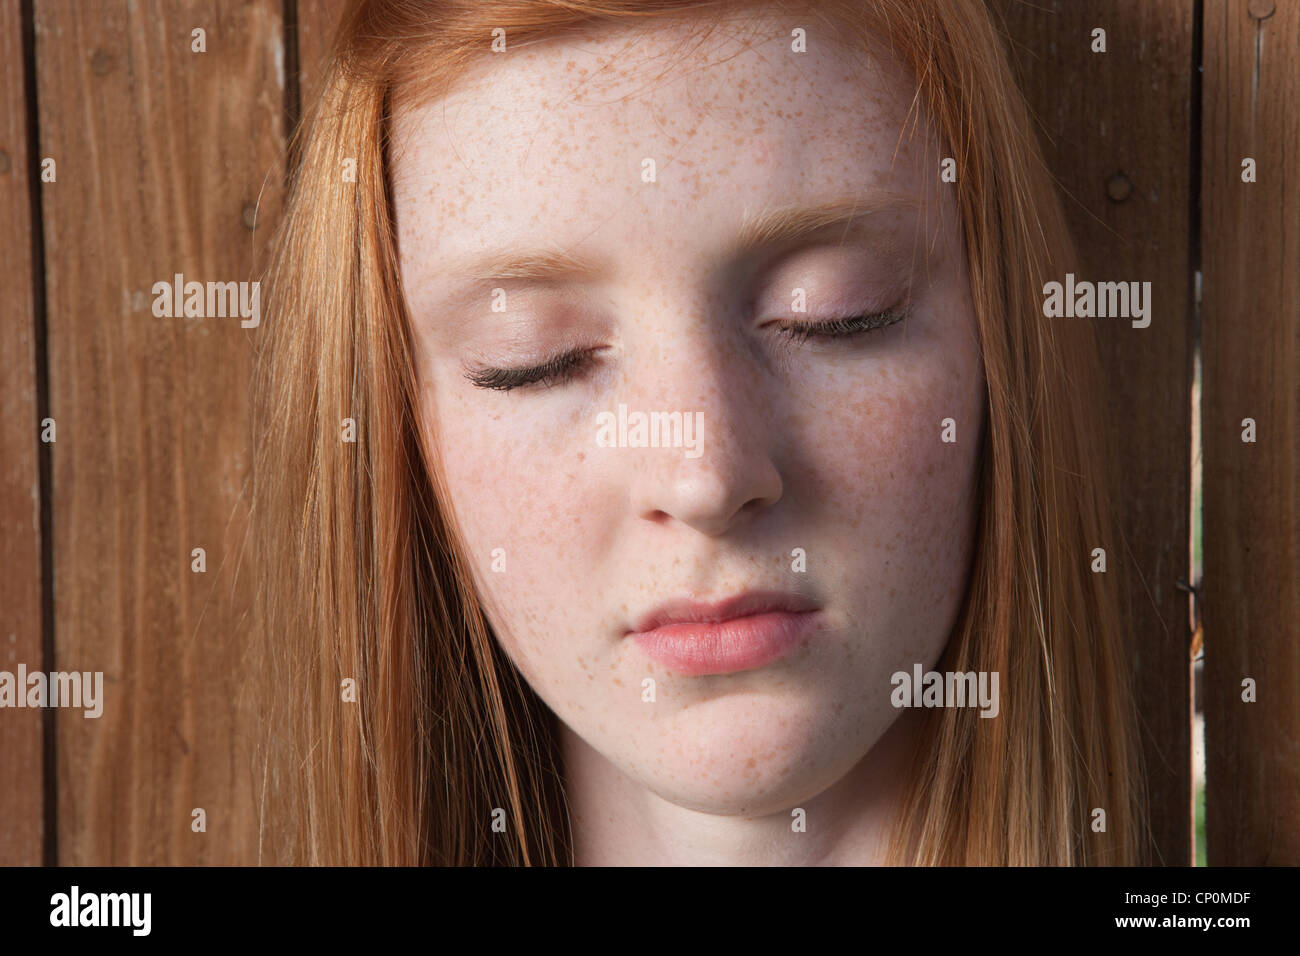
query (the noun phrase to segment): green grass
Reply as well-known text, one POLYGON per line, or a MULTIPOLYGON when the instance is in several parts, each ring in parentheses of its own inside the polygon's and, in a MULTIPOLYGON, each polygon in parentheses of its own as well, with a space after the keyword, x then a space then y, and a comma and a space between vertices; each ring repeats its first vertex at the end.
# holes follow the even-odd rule
POLYGON ((1205 806, 1205 789, 1202 784, 1196 788, 1195 805, 1195 866, 1206 866, 1205 806))

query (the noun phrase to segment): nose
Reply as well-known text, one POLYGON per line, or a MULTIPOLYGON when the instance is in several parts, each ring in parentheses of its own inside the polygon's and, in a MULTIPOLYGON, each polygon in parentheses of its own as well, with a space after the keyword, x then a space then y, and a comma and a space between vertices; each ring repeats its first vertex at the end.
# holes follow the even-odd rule
POLYGON ((759 369, 744 348, 713 340, 702 332, 679 336, 671 349, 654 349, 647 366, 627 372, 645 387, 628 389, 628 418, 634 410, 647 413, 647 429, 654 420, 675 427, 680 412, 681 434, 696 439, 697 451, 660 440, 661 447, 624 448, 631 486, 631 505, 638 518, 660 524, 677 523, 709 536, 722 536, 775 504, 782 497, 783 479, 773 456, 779 437, 771 429, 772 415, 764 400, 759 369))

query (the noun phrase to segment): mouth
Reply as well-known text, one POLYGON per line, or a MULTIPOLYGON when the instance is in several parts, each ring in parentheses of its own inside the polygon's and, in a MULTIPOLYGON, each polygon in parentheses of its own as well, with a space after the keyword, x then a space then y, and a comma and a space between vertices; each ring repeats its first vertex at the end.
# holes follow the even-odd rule
POLYGON ((781 592, 749 592, 717 602, 702 602, 686 599, 669 602, 645 614, 627 634, 650 658, 674 672, 689 676, 729 674, 761 668, 789 655, 812 635, 820 608, 814 601, 797 594, 781 592))

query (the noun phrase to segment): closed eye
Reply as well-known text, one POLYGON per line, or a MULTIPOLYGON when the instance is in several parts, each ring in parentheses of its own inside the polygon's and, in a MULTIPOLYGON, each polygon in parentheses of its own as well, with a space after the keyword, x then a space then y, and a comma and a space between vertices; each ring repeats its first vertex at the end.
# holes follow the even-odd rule
POLYGON ((481 367, 467 369, 465 376, 475 387, 504 391, 528 385, 541 384, 548 387, 565 382, 575 377, 589 362, 595 349, 572 349, 555 355, 543 362, 533 366, 507 368, 481 367))
POLYGON ((813 339, 834 339, 845 338, 883 329, 902 321, 908 314, 907 309, 892 309, 881 312, 810 322, 778 320, 770 323, 778 332, 797 342, 804 342, 813 339))
MULTIPOLYGON (((505 391, 533 385, 551 387, 574 380, 590 366, 593 356, 600 349, 578 348, 558 353, 539 364, 521 367, 473 367, 465 370, 465 377, 477 388, 505 391)), ((904 320, 909 313, 904 309, 892 309, 881 312, 810 322, 778 320, 768 323, 782 335, 796 343, 818 340, 845 339, 886 328, 904 320)))

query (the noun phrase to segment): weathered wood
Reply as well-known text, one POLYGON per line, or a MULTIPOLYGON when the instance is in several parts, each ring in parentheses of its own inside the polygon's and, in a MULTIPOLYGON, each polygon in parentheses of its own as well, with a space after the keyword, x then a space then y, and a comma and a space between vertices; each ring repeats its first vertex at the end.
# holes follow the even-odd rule
POLYGON ((1152 862, 1189 864, 1192 851, 1191 725, 1192 711, 1189 605, 1178 584, 1189 579, 1190 396, 1194 348, 1190 257, 1191 123, 1194 5, 1183 0, 1100 0, 1089 2, 998 0, 993 7, 1005 17, 1009 48, 1037 122, 1047 162, 1065 191, 1067 213, 1088 280, 1151 281, 1154 313, 1148 329, 1113 322, 1101 335, 1110 399, 1106 420, 1114 437, 1120 471, 1119 522, 1124 541, 1112 550, 1108 578, 1125 591, 1152 821, 1152 862), (1093 29, 1106 29, 1107 53, 1092 53, 1093 29))
POLYGON ((348 4, 346 0, 297 0, 299 84, 302 116, 306 116, 320 93, 324 69, 339 22, 348 4))
MULTIPOLYGON (((20 0, 0 0, 0 244, 6 319, 0 326, 0 420, 5 452, 0 474, 0 670, 41 664, 41 561, 36 324, 40 295, 47 297, 50 410, 59 427, 52 453, 55 667, 105 672, 104 717, 57 711, 59 863, 80 864, 255 862, 247 713, 241 712, 240 616, 249 605, 250 583, 233 572, 247 517, 240 497, 249 464, 246 393, 253 337, 236 318, 158 318, 151 311, 155 281, 250 281, 281 201, 286 65, 281 3, 263 0, 235 8, 210 0, 143 5, 35 0, 41 154, 57 160, 58 182, 43 185, 45 289, 34 288, 20 0), (207 573, 190 572, 192 548, 207 548, 207 573), (207 30, 207 53, 190 52, 192 29, 207 30), (207 833, 191 832, 191 809, 207 810, 207 833), (260 197, 256 236, 248 229, 260 197)), ((1300 8, 1271 0, 1205 0, 1203 172, 1206 709, 1211 863, 1300 863, 1300 506, 1300 168, 1300 70, 1300 8), (1257 159, 1258 183, 1241 183, 1241 158, 1257 159), (1241 702, 1242 678, 1258 681, 1258 703, 1241 702), (1242 418, 1256 419, 1257 443, 1241 442, 1242 418)), ((1157 862, 1188 863, 1191 855, 1190 688, 1188 601, 1177 585, 1188 576, 1190 381, 1194 330, 1190 321, 1193 5, 1179 0, 1079 4, 996 0, 1052 168, 1060 180, 1087 278, 1153 282, 1155 318, 1147 330, 1116 323, 1103 341, 1112 402, 1106 410, 1121 456, 1123 546, 1111 551, 1111 578, 1127 592, 1157 862), (1091 29, 1106 28, 1109 53, 1091 53, 1091 29)), ((43 843, 41 712, 0 712, 0 863, 40 863, 43 843)), ((305 115, 319 91, 321 67, 345 0, 297 0, 299 105, 305 115)))
POLYGON ((63 864, 224 864, 256 861, 248 724, 241 715, 241 615, 250 604, 251 582, 234 574, 247 516, 241 497, 250 462, 246 399, 254 335, 238 318, 166 318, 153 315, 153 285, 181 273, 190 282, 253 280, 255 208, 258 244, 271 233, 283 189, 283 27, 279 0, 123 3, 38 0, 35 7, 41 151, 57 161, 57 182, 43 187, 51 408, 59 429, 53 459, 56 655, 59 668, 105 672, 103 717, 57 712, 59 862, 63 864), (207 573, 191 571, 191 549, 206 548, 207 573), (206 833, 191 832, 192 809, 206 810, 206 833), (193 30, 206 30, 206 53, 192 52, 193 30))
MULTIPOLYGON (((23 32, 19 0, 0 0, 0 295, 5 313, 0 325, 0 444, 0 577, 0 669, 15 674, 20 663, 35 671, 42 668, 42 583, 36 346, 36 307, 31 210, 29 163, 28 114, 24 81, 23 32)), ((0 709, 0 866, 39 865, 44 855, 42 711, 26 709, 0 709)))
POLYGON ((1300 5, 1282 0, 1208 0, 1205 4, 1203 263, 1204 608, 1207 774, 1206 825, 1210 865, 1300 864, 1300 410, 1300 116, 1300 5), (1257 702, 1243 702, 1243 679, 1257 682, 1257 702), (1256 160, 1256 183, 1243 182, 1243 159, 1256 160), (1243 419, 1255 421, 1256 442, 1243 442, 1243 419))

